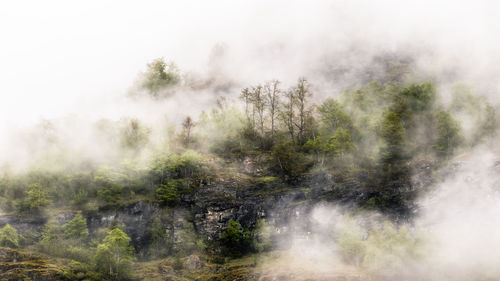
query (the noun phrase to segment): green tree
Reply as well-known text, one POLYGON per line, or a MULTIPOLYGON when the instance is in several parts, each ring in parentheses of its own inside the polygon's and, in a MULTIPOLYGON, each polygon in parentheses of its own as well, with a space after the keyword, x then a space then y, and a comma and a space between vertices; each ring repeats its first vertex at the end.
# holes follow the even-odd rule
POLYGON ((151 96, 155 97, 159 97, 161 91, 168 88, 176 85, 180 82, 181 78, 178 67, 173 63, 167 63, 163 58, 159 58, 148 64, 146 72, 143 75, 143 79, 141 85, 142 88, 147 90, 151 96))
POLYGON ((460 125, 448 112, 441 110, 435 114, 435 120, 436 140, 434 145, 434 149, 437 155, 441 157, 450 157, 454 152, 457 147, 463 142, 463 138, 461 134, 461 129, 460 125))
POLYGON ((157 199, 160 203, 165 205, 172 206, 176 205, 179 201, 180 197, 177 188, 176 183, 174 180, 168 179, 165 184, 160 184, 158 188, 156 190, 156 195, 157 199))
POLYGON ((353 218, 347 215, 340 228, 340 233, 337 241, 340 251, 342 258, 348 263, 358 266, 361 262, 365 254, 365 250, 364 239, 365 233, 353 218))
POLYGON ((225 247, 227 254, 234 257, 238 257, 248 252, 251 243, 250 232, 242 227, 239 222, 230 219, 229 224, 222 234, 222 241, 225 247))
POLYGON ((73 217, 74 218, 64 225, 64 231, 66 238, 76 239, 77 240, 84 241, 88 236, 87 222, 86 221, 83 217, 80 211, 73 217))
POLYGON ((259 219, 256 223, 255 229, 253 233, 253 241, 254 247, 257 252, 262 252, 270 250, 272 246, 271 233, 272 232, 271 228, 265 219, 259 219))
POLYGON ((31 212, 35 212, 40 211, 52 202, 47 198, 47 192, 43 190, 42 185, 38 183, 33 183, 28 186, 28 190, 26 192, 26 197, 22 205, 22 208, 31 212))
POLYGON ((426 111, 431 109, 434 104, 436 97, 436 91, 434 86, 430 83, 425 83, 421 84, 413 84, 405 88, 401 91, 401 95, 407 99, 409 106, 412 111, 417 113, 426 111))
POLYGON ((325 146, 325 151, 331 154, 336 157, 339 156, 341 158, 353 148, 353 145, 351 140, 351 136, 348 130, 341 127, 338 127, 334 135, 329 138, 325 146))
POLYGON ((162 258, 166 256, 171 252, 172 248, 172 234, 170 229, 165 226, 160 218, 155 217, 151 225, 148 229, 151 235, 151 242, 149 252, 152 257, 158 258, 162 258))
POLYGON ((271 152, 272 160, 274 165, 281 175, 288 179, 293 179, 303 174, 307 169, 309 164, 305 158, 301 153, 296 150, 296 146, 290 142, 281 143, 274 145, 271 152))
POLYGON ((0 246, 13 248, 17 248, 19 245, 19 236, 17 232, 10 224, 7 224, 1 229, 0 234, 0 246))
POLYGON ((402 124, 400 117, 397 113, 390 111, 384 114, 380 130, 380 135, 384 143, 384 146, 382 150, 382 158, 385 163, 392 164, 397 162, 403 159, 404 155, 403 154, 405 141, 406 141, 405 133, 405 129, 402 124))
POLYGON ((350 117, 345 112, 342 105, 333 98, 327 98, 318 108, 318 110, 322 124, 322 131, 329 134, 336 131, 339 127, 348 128, 352 128, 352 121, 350 117))
POLYGON ((139 120, 134 118, 134 119, 125 120, 121 128, 121 143, 122 147, 133 150, 139 150, 145 146, 148 142, 150 133, 151 133, 151 129, 143 125, 139 120))
POLYGON ((99 244, 94 259, 95 264, 98 271, 114 280, 122 280, 127 279, 130 274, 131 266, 134 260, 133 253, 133 248, 129 245, 131 240, 130 237, 119 228, 113 228, 104 239, 102 244, 99 244))

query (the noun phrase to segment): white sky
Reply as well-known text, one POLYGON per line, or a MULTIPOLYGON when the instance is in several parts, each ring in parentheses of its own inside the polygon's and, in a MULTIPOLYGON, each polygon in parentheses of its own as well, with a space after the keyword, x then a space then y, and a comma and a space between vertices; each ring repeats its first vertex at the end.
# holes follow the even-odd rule
POLYGON ((15 126, 36 122, 41 118, 52 118, 75 112, 91 114, 94 104, 114 101, 111 97, 123 94, 146 63, 157 57, 172 59, 183 69, 196 70, 206 66, 208 54, 216 43, 225 42, 232 48, 235 64, 242 70, 234 76, 248 76, 251 72, 267 71, 279 74, 293 68, 299 69, 312 55, 356 40, 375 47, 391 48, 402 43, 424 41, 451 56, 473 59, 479 68, 498 62, 498 36, 500 32, 496 1, 194 1, 53 1, 1 0, 0 6, 0 116, 3 125, 15 126), (275 56, 273 66, 268 62, 255 63, 252 59, 259 56, 259 48, 270 47, 275 40, 293 46, 275 56))

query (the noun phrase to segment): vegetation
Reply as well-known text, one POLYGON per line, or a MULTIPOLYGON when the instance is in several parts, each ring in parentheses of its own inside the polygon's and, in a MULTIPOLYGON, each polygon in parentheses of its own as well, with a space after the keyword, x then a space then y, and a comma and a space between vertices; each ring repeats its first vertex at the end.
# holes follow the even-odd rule
MULTIPOLYGON (((122 280, 133 277, 133 265, 137 258, 144 264, 154 259, 169 260, 166 271, 181 275, 185 273, 186 255, 200 255, 204 264, 215 264, 252 254, 262 255, 273 250, 273 227, 259 214, 247 214, 242 209, 232 214, 242 197, 247 196, 253 200, 279 200, 281 193, 294 192, 298 194, 294 204, 311 201, 351 200, 353 208, 368 209, 387 213, 404 210, 405 204, 410 204, 416 191, 410 190, 412 165, 420 159, 430 159, 440 165, 445 164, 462 150, 487 142, 497 134, 498 122, 496 107, 475 95, 472 90, 462 85, 453 89, 451 102, 447 105, 441 101, 433 83, 382 83, 375 81, 321 101, 314 96, 314 87, 303 77, 288 88, 283 88, 281 81, 273 80, 241 89, 240 102, 221 97, 214 108, 201 112, 199 116, 184 116, 180 124, 162 124, 166 131, 158 132, 139 119, 125 118, 117 122, 102 120, 96 124, 98 135, 114 154, 108 160, 67 164, 61 155, 49 149, 43 160, 22 172, 11 172, 6 168, 0 178, 0 210, 15 216, 37 216, 44 226, 32 232, 6 224, 0 232, 0 246, 15 248, 20 247, 46 254, 53 258, 71 260, 67 275, 69 279, 122 280), (116 214, 139 203, 148 203, 154 210, 139 238, 133 235, 116 214), (190 211, 198 211, 219 225, 214 236, 199 235, 208 226, 195 222, 196 215, 190 211), (334 179, 334 186, 316 198, 309 183, 319 179, 334 179), (105 227, 90 229, 94 218, 107 216, 105 227), (135 238, 140 249, 130 247, 135 238), (229 217, 213 215, 213 211, 223 213, 229 217), (245 213, 242 219, 235 214, 240 212, 245 213)), ((386 223, 381 227, 366 228, 349 219, 340 232, 333 235, 344 262, 371 271, 377 268, 394 268, 418 258, 421 239, 407 229, 386 223)), ((159 59, 149 64, 139 83, 142 91, 156 99, 168 95, 183 84, 180 72, 174 65, 159 59)), ((42 124, 44 142, 57 146, 57 137, 50 123, 42 124)))
POLYGON ((98 271, 114 280, 125 280, 130 274, 131 266, 134 260, 132 253, 133 253, 133 249, 130 245, 130 239, 123 231, 118 228, 115 228, 108 233, 108 235, 104 238, 103 243, 99 244, 94 259, 95 265, 98 271))
POLYGON ((15 248, 19 247, 19 236, 17 232, 10 224, 7 224, 1 229, 0 234, 0 246, 5 247, 15 248))
POLYGON ((226 253, 233 257, 238 257, 248 252, 251 242, 250 230, 246 230, 236 221, 230 220, 228 226, 222 234, 222 243, 224 244, 226 253))

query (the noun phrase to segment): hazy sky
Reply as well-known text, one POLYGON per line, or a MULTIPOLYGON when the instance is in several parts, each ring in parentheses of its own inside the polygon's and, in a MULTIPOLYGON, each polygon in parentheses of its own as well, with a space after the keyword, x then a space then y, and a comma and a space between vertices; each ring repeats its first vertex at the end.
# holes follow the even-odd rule
POLYGON ((36 122, 40 117, 52 118, 74 112, 81 114, 105 114, 102 104, 112 106, 113 96, 123 95, 147 62, 162 56, 173 60, 184 70, 202 71, 206 67, 209 53, 215 44, 223 42, 230 47, 230 72, 240 81, 299 76, 330 51, 351 48, 357 44, 366 49, 392 49, 406 45, 426 45, 447 55, 441 59, 473 61, 469 71, 483 75, 485 69, 490 69, 500 62, 498 54, 499 17, 496 1, 216 1, 19 1, 4 0, 0 2, 0 117, 3 124, 17 125, 36 122))

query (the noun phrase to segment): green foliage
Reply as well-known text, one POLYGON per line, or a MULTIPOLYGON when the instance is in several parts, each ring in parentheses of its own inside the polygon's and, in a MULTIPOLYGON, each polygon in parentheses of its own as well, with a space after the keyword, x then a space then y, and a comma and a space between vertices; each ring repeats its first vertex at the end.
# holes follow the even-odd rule
POLYGON ((381 227, 375 226, 366 233, 354 219, 348 216, 342 221, 337 241, 340 253, 344 261, 355 266, 360 266, 372 274, 385 277, 400 272, 421 258, 424 250, 425 246, 423 237, 410 233, 408 229, 404 226, 397 228, 390 221, 385 221, 381 227))
POLYGON ((369 232, 368 237, 364 243, 366 249, 362 266, 368 270, 382 275, 393 274, 402 270, 412 262, 421 258, 420 251, 423 247, 422 243, 423 239, 412 236, 406 227, 395 228, 390 222, 386 221, 381 229, 376 227, 369 232))
POLYGON ((437 155, 441 157, 449 157, 453 154, 455 150, 463 141, 461 134, 461 130, 460 125, 448 112, 444 111, 440 111, 435 114, 434 119, 435 117, 436 140, 434 145, 434 149, 437 155))
POLYGON ((147 144, 149 140, 149 136, 151 132, 151 129, 141 124, 141 122, 137 119, 131 119, 125 120, 120 130, 121 138, 121 143, 122 147, 136 151, 141 149, 147 144))
POLYGON ((253 247, 258 253, 270 250, 272 246, 271 233, 272 232, 271 228, 267 222, 263 219, 259 219, 256 223, 255 228, 253 232, 253 247))
POLYGON ((116 208, 120 206, 122 202, 122 198, 121 198, 123 191, 123 187, 116 185, 111 185, 111 186, 99 189, 98 192, 98 196, 102 203, 104 208, 109 209, 111 209, 116 208))
POLYGON ((85 221, 80 211, 73 217, 74 218, 64 225, 64 233, 67 239, 68 238, 83 241, 87 238, 89 233, 88 232, 86 219, 85 221))
POLYGON ((339 156, 341 157, 350 151, 353 147, 351 136, 348 130, 341 127, 338 127, 334 135, 329 138, 324 150, 334 156, 339 156))
POLYGON ((241 256, 249 251, 251 243, 251 236, 249 230, 244 230, 240 223, 230 219, 229 224, 222 234, 222 240, 225 250, 227 254, 233 257, 237 257, 241 256))
POLYGON ((352 217, 345 217, 341 229, 337 242, 340 250, 341 255, 345 262, 356 265, 356 266, 360 265, 362 261, 366 251, 366 246, 364 240, 365 233, 352 217))
POLYGON ((205 158, 200 154, 192 150, 188 150, 181 154, 171 154, 164 156, 163 155, 154 159, 150 168, 150 174, 154 182, 159 184, 163 184, 170 179, 176 179, 200 177, 206 174, 206 169, 205 158))
POLYGON ((109 209, 116 208, 120 206, 122 202, 122 195, 124 191, 123 186, 119 184, 118 179, 116 173, 112 170, 108 168, 104 168, 99 170, 95 173, 94 179, 94 183, 97 187, 97 193, 98 197, 103 207, 109 209))
POLYGON ((17 232, 10 224, 7 224, 1 229, 0 234, 0 246, 5 247, 15 248, 19 247, 19 236, 17 232))
POLYGON ((409 107, 412 111, 417 113, 426 111, 430 110, 433 106, 436 99, 436 91, 434 86, 430 83, 425 83, 421 84, 413 84, 407 87, 402 90, 401 94, 408 102, 409 107))
POLYGON ((288 142, 276 144, 272 149, 271 154, 273 162, 273 166, 278 170, 279 174, 283 176, 287 179, 293 179, 303 174, 307 169, 309 164, 302 154, 296 150, 296 146, 293 144, 288 142))
POLYGON ((199 248, 199 239, 195 231, 193 223, 188 221, 184 221, 181 229, 178 233, 179 241, 179 245, 177 249, 177 255, 182 256, 186 256, 195 253, 200 252, 204 249, 199 248))
POLYGON ((148 229, 151 235, 151 241, 149 251, 150 256, 153 258, 161 258, 165 257, 172 252, 172 246, 173 238, 172 231, 164 225, 161 219, 155 216, 151 225, 148 229))
POLYGON ((486 104, 484 109, 477 123, 477 127, 474 134, 474 143, 478 143, 485 139, 496 136, 498 132, 499 123, 498 120, 497 113, 494 107, 489 104, 486 104))
POLYGON ((382 151, 382 159, 387 163, 394 163, 398 161, 403 159, 404 147, 406 139, 405 134, 405 129, 402 124, 399 116, 397 113, 389 111, 384 115, 381 126, 380 131, 380 135, 384 143, 384 147, 382 151))
POLYGON ((126 279, 130 276, 131 270, 131 266, 134 260, 133 253, 133 247, 129 246, 131 240, 120 228, 115 228, 109 232, 107 236, 104 238, 103 243, 99 244, 94 258, 94 262, 97 270, 108 277, 114 280, 121 280, 126 279))
POLYGON ((320 120, 322 121, 322 131, 326 133, 331 133, 336 132, 339 127, 346 128, 352 128, 352 119, 347 114, 344 110, 343 106, 338 102, 331 98, 329 98, 324 101, 322 105, 318 107, 318 112, 320 116, 320 120))
POLYGON ((179 202, 180 198, 177 188, 176 183, 174 180, 167 180, 165 184, 161 184, 156 190, 156 197, 158 201, 162 204, 169 206, 174 206, 179 202))
POLYGON ((143 76, 143 80, 141 83, 141 87, 147 90, 150 95, 154 97, 159 97, 161 91, 169 88, 178 84, 181 80, 180 73, 177 67, 174 63, 168 63, 162 58, 160 58, 155 60, 147 65, 147 69, 143 76))
POLYGON ((47 197, 47 192, 42 189, 44 189, 41 184, 37 183, 33 183, 28 186, 28 190, 26 192, 26 196, 21 206, 22 210, 25 210, 29 212, 35 212, 40 211, 44 208, 48 206, 51 202, 47 197))

